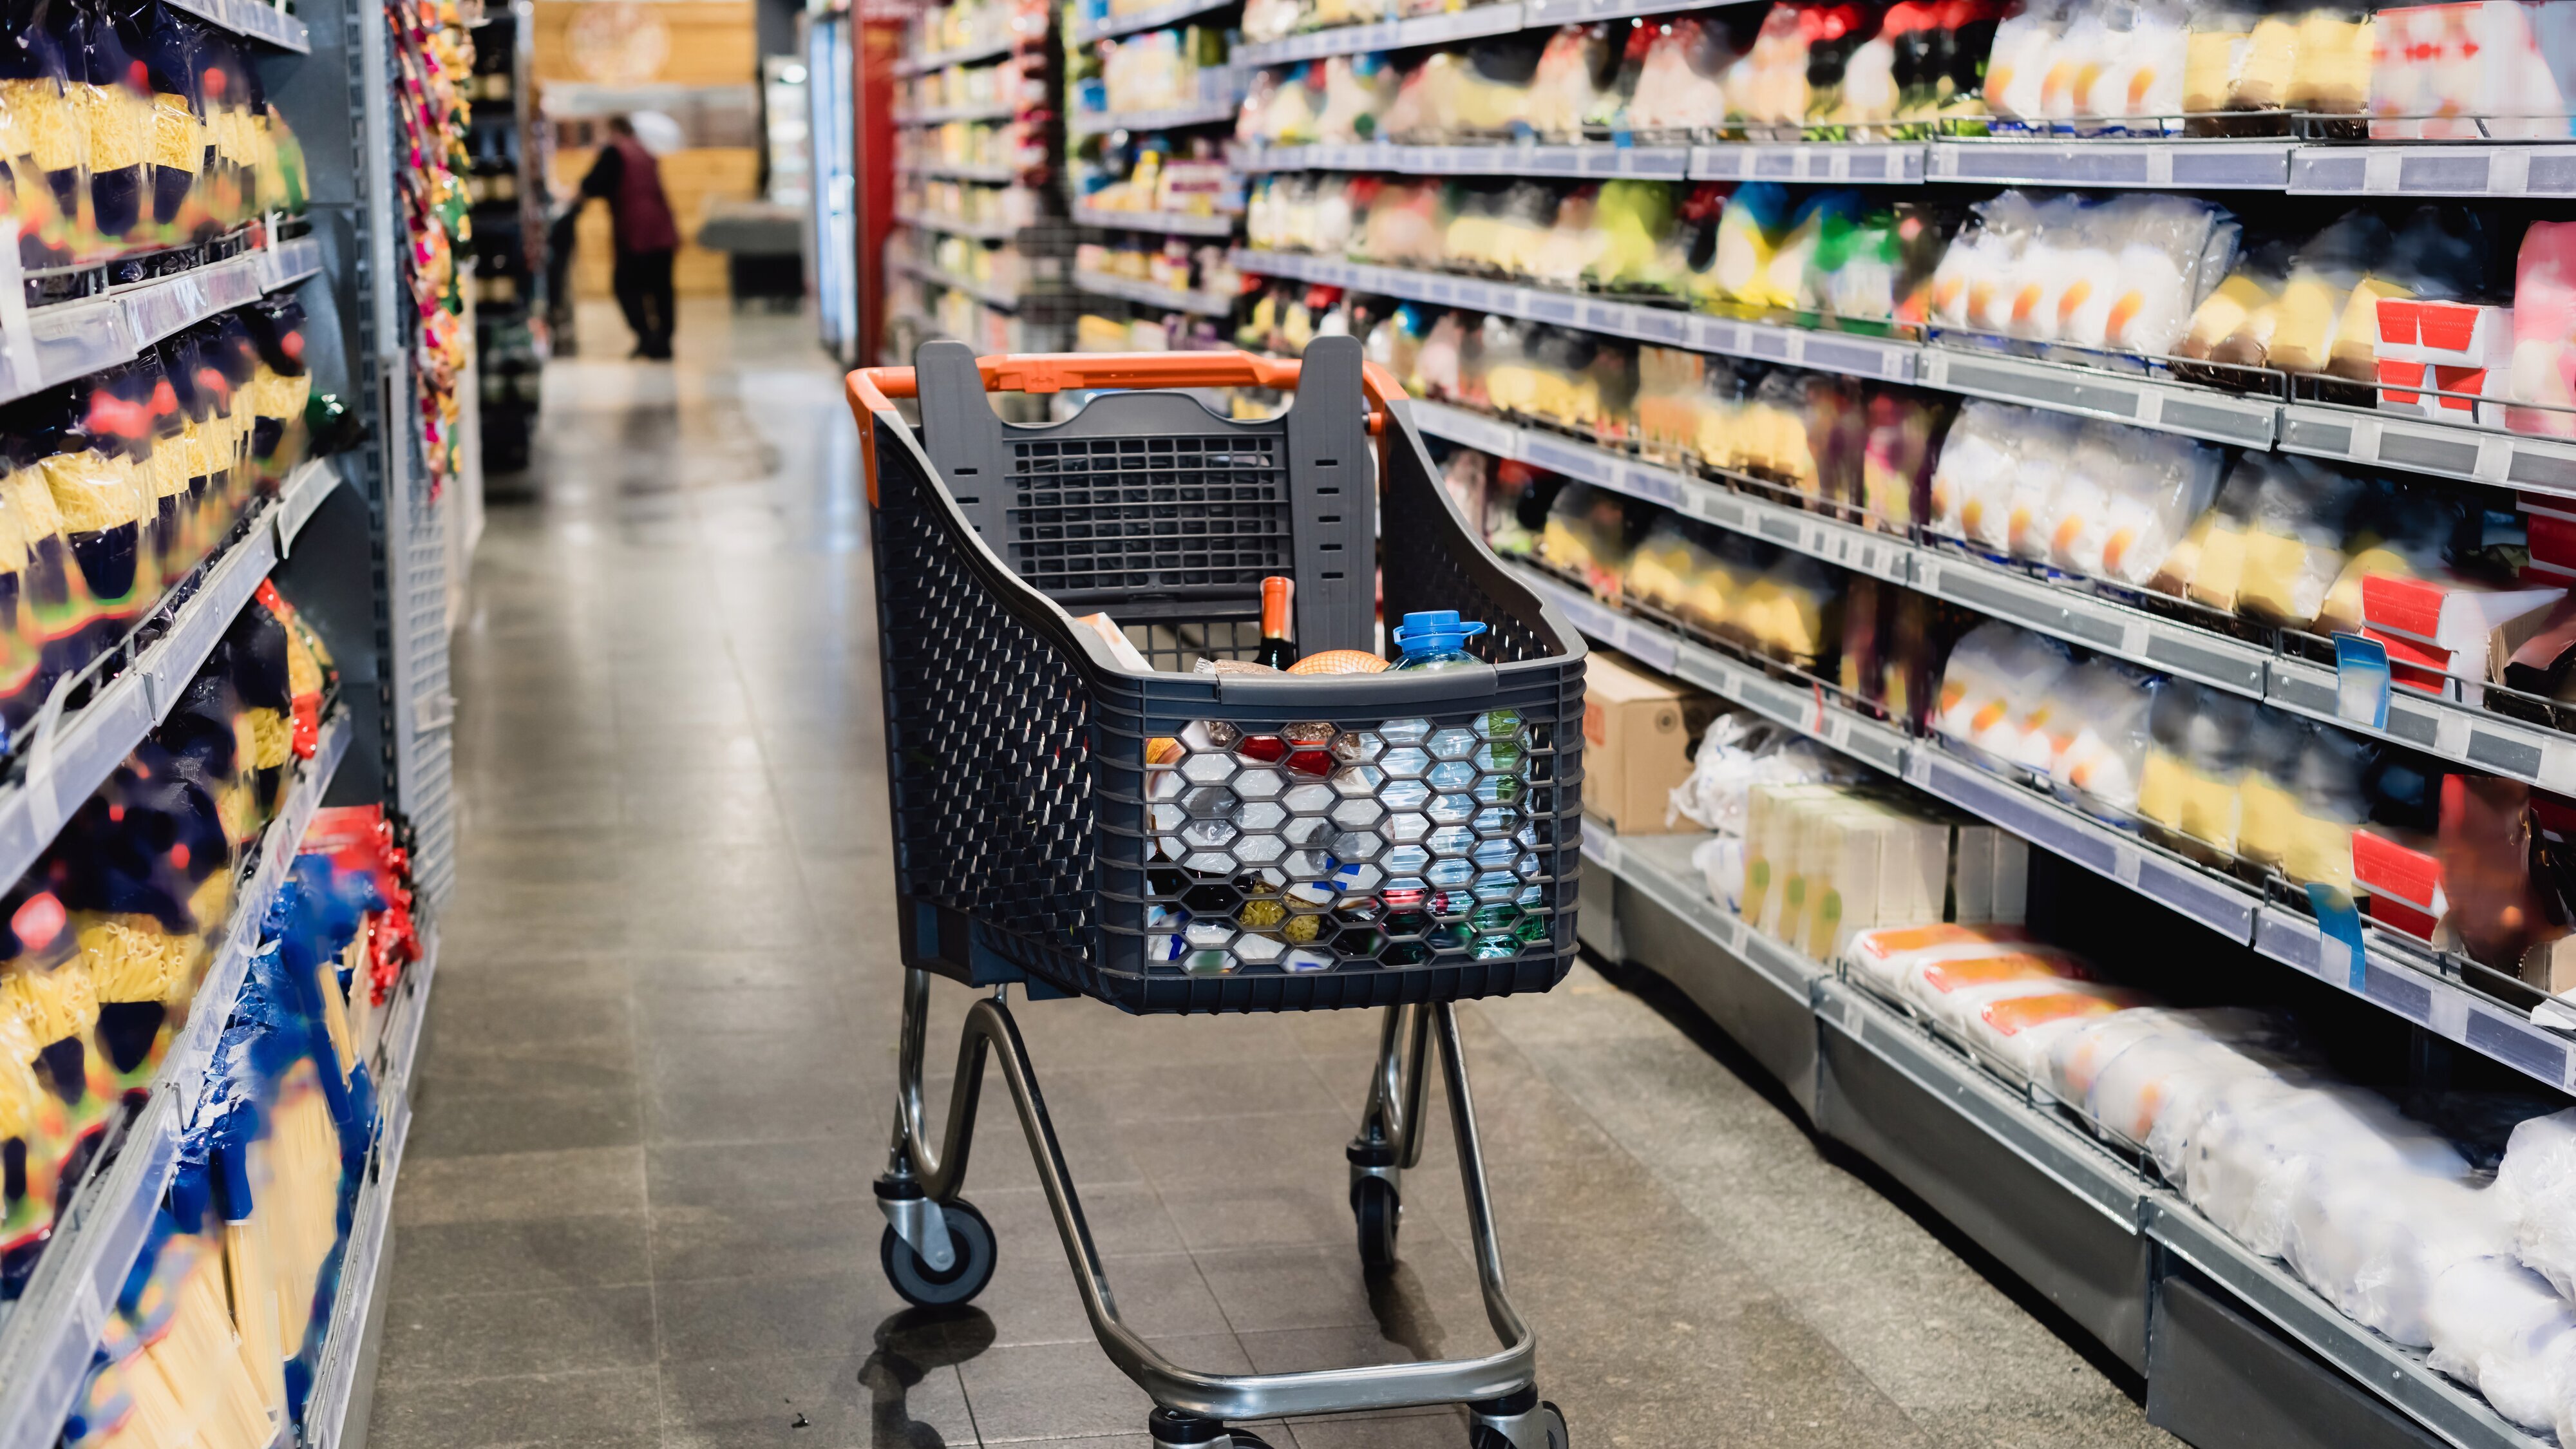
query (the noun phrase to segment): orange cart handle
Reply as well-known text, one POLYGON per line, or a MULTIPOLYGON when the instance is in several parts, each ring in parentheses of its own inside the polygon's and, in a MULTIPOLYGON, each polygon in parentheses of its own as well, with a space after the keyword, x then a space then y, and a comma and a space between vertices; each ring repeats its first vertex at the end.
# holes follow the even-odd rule
MULTIPOLYGON (((999 354, 976 359, 985 390, 1047 395, 1070 388, 1165 389, 1196 387, 1251 386, 1294 392, 1302 365, 1295 359, 1270 359, 1240 350, 1168 353, 999 354)), ((862 432, 862 463, 869 502, 874 507, 877 497, 873 431, 876 415, 891 411, 891 399, 917 397, 916 371, 910 367, 872 367, 847 373, 844 389, 862 432)), ((1369 406, 1368 432, 1382 439, 1389 401, 1406 397, 1392 373, 1377 363, 1363 362, 1362 389, 1369 406)))
MULTIPOLYGON (((1273 360, 1240 350, 1196 352, 1100 354, 1002 354, 976 359, 985 390, 1046 395, 1071 388, 1162 389, 1197 387, 1252 386, 1287 392, 1296 390, 1302 363, 1293 359, 1273 360)), ((876 367, 851 371, 846 382, 852 405, 863 415, 885 410, 891 399, 916 397, 915 371, 909 367, 876 367)), ((1405 395, 1391 373, 1376 363, 1363 363, 1363 391, 1371 406, 1371 433, 1382 430, 1385 402, 1405 395)))

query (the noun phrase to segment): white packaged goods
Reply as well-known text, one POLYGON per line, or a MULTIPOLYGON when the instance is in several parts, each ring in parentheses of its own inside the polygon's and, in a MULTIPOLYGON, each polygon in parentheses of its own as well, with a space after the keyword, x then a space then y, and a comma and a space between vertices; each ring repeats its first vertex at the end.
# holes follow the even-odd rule
POLYGON ((2487 1257, 2452 1266, 2434 1284, 2427 1312, 2431 1367, 2479 1390, 2500 1415, 2537 1433, 2551 1431, 2565 1411, 2571 1372, 2576 1372, 2576 1307, 2554 1292, 2547 1282, 2509 1257, 2487 1257))
POLYGON ((2400 1343, 2421 1348, 2432 1343, 2428 1317, 2433 1286, 2452 1266, 2509 1251, 2512 1232, 2509 1205, 2501 1192, 2465 1180, 2393 1172, 2381 1161, 2343 1157, 2310 1159, 2296 1172, 2291 1190, 2286 1260, 2312 1287, 2352 1318, 2400 1343))
POLYGON ((2576 1300, 2576 1108, 2550 1116, 2528 1119, 2514 1128, 2498 1173, 2497 1188, 2511 1198, 2517 1221, 2515 1251, 2524 1264, 2550 1282, 2564 1296, 2576 1300))

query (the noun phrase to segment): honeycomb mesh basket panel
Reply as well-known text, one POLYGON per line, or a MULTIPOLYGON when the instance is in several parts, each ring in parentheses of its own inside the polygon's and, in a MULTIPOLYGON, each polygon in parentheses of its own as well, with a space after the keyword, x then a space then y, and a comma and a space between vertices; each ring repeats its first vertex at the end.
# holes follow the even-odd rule
MULTIPOLYGON (((898 874, 907 961, 981 983, 1013 978, 1149 1012, 1353 1008, 1547 989, 1571 967, 1578 866, 1582 651, 1466 532, 1407 424, 1389 429, 1383 550, 1388 609, 1451 608, 1490 627, 1469 645, 1491 670, 1263 680, 1262 690, 1186 674, 1129 674, 1093 662, 1041 597, 1077 572, 1015 574, 978 545, 908 439, 881 435, 875 539, 898 874)), ((1259 636, 1211 598, 1204 614, 1124 624, 1156 669, 1185 672, 1196 657, 1248 658, 1259 636)), ((1173 536, 1202 518, 1225 523, 1241 497, 1162 501, 1173 536)), ((1095 523, 1066 502, 1056 523, 1077 532, 1095 523)), ((1104 496, 1086 506, 1123 510, 1131 500, 1104 496)), ((1158 487, 1151 474, 1108 491, 1158 487)))

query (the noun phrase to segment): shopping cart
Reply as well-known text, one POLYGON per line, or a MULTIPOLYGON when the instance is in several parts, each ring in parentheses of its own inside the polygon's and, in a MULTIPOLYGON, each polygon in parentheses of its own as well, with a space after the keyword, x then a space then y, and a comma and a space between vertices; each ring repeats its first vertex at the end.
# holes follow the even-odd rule
POLYGON ((1583 648, 1575 631, 1504 571, 1456 511, 1391 380, 1346 337, 1316 340, 1299 364, 1230 353, 976 357, 957 342, 923 345, 913 367, 850 374, 872 514, 904 991, 897 1111, 888 1170, 875 1189, 888 1221, 880 1256, 896 1291, 920 1306, 964 1304, 990 1280, 996 1253, 991 1227, 961 1196, 987 1053, 997 1053, 1092 1326, 1107 1353, 1157 1404, 1148 1430, 1164 1449, 1261 1449, 1228 1421, 1456 1403, 1469 1409, 1471 1449, 1568 1449, 1564 1418, 1534 1390, 1535 1341, 1506 1296, 1453 1001, 1552 988, 1572 964, 1578 847, 1583 648), (1006 994, 1014 982, 1032 999, 1082 995, 1140 1014, 1386 1007, 1368 1104, 1346 1157, 1361 1256, 1372 1270, 1394 1263, 1403 1170, 1418 1161, 1427 1054, 1439 1052, 1486 1313, 1503 1348, 1481 1359, 1230 1377, 1172 1364, 1120 1320, 1006 994), (1377 650, 1375 583, 1381 551, 1386 616, 1445 608, 1486 625, 1463 668, 1326 676, 1193 672, 1194 659, 1247 659, 1257 645, 1261 580, 1293 576, 1296 636, 1306 651, 1377 650), (943 1137, 932 1147, 923 1095, 930 974, 993 989, 967 1012, 943 1137), (1039 428, 1002 425, 985 392, 1107 389, 1065 422, 1039 428), (1234 386, 1295 392, 1279 419, 1229 421, 1179 389, 1234 386), (1076 615, 1108 611, 1145 668, 1076 615), (918 397, 919 437, 889 399, 918 397))

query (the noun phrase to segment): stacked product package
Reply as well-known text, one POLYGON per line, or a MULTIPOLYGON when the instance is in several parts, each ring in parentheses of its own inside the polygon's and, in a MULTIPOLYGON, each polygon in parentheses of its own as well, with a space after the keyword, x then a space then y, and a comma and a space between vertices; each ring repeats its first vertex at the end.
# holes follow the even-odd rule
POLYGON ((239 862, 283 806, 292 761, 315 747, 296 727, 299 717, 317 717, 330 685, 329 660, 292 610, 271 592, 247 607, 158 729, 68 821, 44 857, 0 901, 0 1134, 25 1170, 10 1174, 0 1242, 0 1293, 15 1296, 47 1247, 55 1220, 133 1096, 149 1089, 213 957, 231 930, 239 862))

